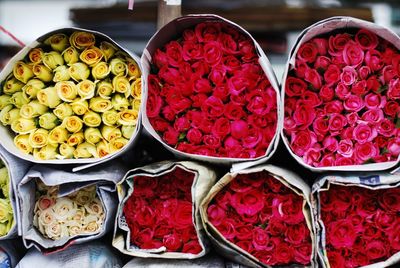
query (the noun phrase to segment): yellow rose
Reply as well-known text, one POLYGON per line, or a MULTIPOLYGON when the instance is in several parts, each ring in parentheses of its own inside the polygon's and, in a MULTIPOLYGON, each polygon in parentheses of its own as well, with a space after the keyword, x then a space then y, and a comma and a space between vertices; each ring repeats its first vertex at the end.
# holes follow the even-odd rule
POLYGON ((88 111, 83 117, 83 122, 84 122, 86 126, 92 127, 96 127, 100 125, 102 121, 100 115, 92 111, 88 111))
POLYGON ((35 158, 39 160, 46 160, 55 159, 58 154, 57 151, 58 146, 53 144, 47 144, 47 145, 42 147, 39 149, 34 149, 33 154, 34 158, 35 158))
POLYGON ((129 80, 124 76, 115 76, 112 81, 113 87, 116 92, 125 94, 126 99, 130 94, 131 96, 131 87, 129 83, 129 80))
POLYGON ((0 113, 0 120, 3 125, 9 125, 13 122, 17 120, 20 116, 20 109, 16 108, 13 108, 13 105, 8 105, 2 109, 0 113))
POLYGON ((73 81, 62 81, 61 82, 57 82, 55 85, 55 87, 58 97, 62 100, 66 102, 72 102, 77 96, 78 92, 78 88, 73 81))
POLYGON ((110 95, 115 92, 115 91, 112 84, 110 82, 106 81, 100 81, 100 82, 96 84, 97 88, 97 94, 104 99, 111 99, 110 95))
POLYGON ((134 79, 140 78, 141 74, 138 64, 132 59, 131 58, 127 58, 128 76, 130 77, 129 80, 134 79))
POLYGON ((69 39, 71 45, 76 48, 80 50, 82 50, 88 47, 90 47, 94 45, 95 43, 95 37, 92 33, 77 31, 72 34, 69 39))
POLYGON ((63 57, 65 62, 68 65, 74 64, 74 63, 78 62, 79 58, 79 52, 73 47, 69 47, 63 51, 62 54, 63 57))
POLYGON ((6 106, 10 104, 11 104, 10 99, 11 97, 8 95, 1 95, 0 98, 0 110, 1 110, 6 106))
POLYGON ((32 49, 31 49, 28 55, 29 58, 32 63, 37 64, 42 62, 43 55, 44 53, 42 49, 40 48, 34 48, 32 49))
POLYGON ((18 108, 21 108, 23 105, 28 103, 29 101, 28 97, 24 94, 25 93, 21 91, 13 94, 10 99, 11 104, 12 104, 18 108))
POLYGON ((31 132, 35 130, 36 129, 36 125, 34 120, 33 119, 29 119, 23 118, 20 117, 12 122, 11 124, 11 128, 15 133, 22 134, 26 134, 31 132))
POLYGON ((86 48, 80 55, 80 60, 86 64, 92 67, 98 63, 100 62, 104 55, 100 49, 94 46, 92 47, 86 48))
POLYGON ((92 71, 92 75, 96 80, 100 80, 105 78, 109 75, 110 71, 109 67, 106 62, 100 61, 102 62, 100 62, 93 66, 92 71))
POLYGON ((84 136, 86 141, 92 144, 95 144, 102 140, 102 135, 98 128, 89 128, 91 127, 87 128, 86 129, 84 132, 84 136))
POLYGON ((2 198, 0 198, 0 223, 5 223, 13 220, 13 212, 11 204, 9 200, 2 198))
POLYGON ((110 141, 109 145, 109 149, 110 153, 113 153, 122 149, 128 142, 128 140, 124 138, 120 137, 121 138, 117 138, 110 141))
POLYGON ((95 112, 103 113, 104 112, 111 109, 113 107, 110 100, 104 99, 100 97, 95 97, 91 99, 90 98, 89 107, 89 108, 95 112))
POLYGON ((59 53, 55 51, 51 51, 47 53, 44 53, 43 58, 43 64, 50 69, 54 70, 57 66, 60 66, 64 64, 64 60, 60 53, 59 53))
POLYGON ((141 99, 139 98, 133 98, 131 103, 133 110, 139 111, 140 109, 141 103, 141 99))
POLYGON ((107 156, 109 153, 109 147, 108 143, 104 141, 101 141, 97 143, 96 146, 97 153, 100 158, 107 156))
POLYGON ((118 113, 119 120, 118 118, 118 123, 122 125, 136 125, 137 123, 138 116, 138 112, 134 110, 127 109, 122 111, 118 113))
POLYGON ((75 99, 71 104, 72 109, 74 113, 78 115, 82 115, 86 113, 89 109, 88 106, 89 108, 88 102, 84 99, 75 99))
POLYGON ((33 148, 40 148, 48 144, 48 136, 49 132, 47 130, 43 129, 36 129, 36 130, 30 133, 29 136, 29 145, 33 148))
POLYGON ((55 144, 60 143, 62 143, 68 139, 68 132, 65 128, 61 126, 57 126, 50 131, 48 139, 49 143, 55 144))
POLYGON ((37 92, 45 87, 45 85, 41 80, 37 79, 32 79, 27 82, 27 83, 22 89, 22 90, 28 97, 30 99, 36 98, 37 94, 37 92))
POLYGON ((122 133, 120 129, 117 127, 106 126, 102 126, 101 131, 101 133, 105 140, 109 141, 122 137, 122 133))
POLYGON ((113 55, 114 55, 117 49, 115 46, 110 43, 106 41, 102 41, 100 44, 100 48, 102 51, 107 62, 113 55))
POLYGON ((44 65, 40 64, 35 64, 32 69, 34 74, 36 77, 44 82, 48 82, 52 81, 53 77, 53 73, 52 72, 49 68, 44 65))
POLYGON ((17 148, 21 151, 26 154, 29 154, 33 152, 33 148, 31 146, 29 142, 29 134, 25 134, 23 135, 18 135, 14 137, 14 143, 17 148))
POLYGON ((116 124, 118 120, 118 112, 113 109, 106 111, 102 114, 102 121, 105 125, 110 126, 112 126, 116 124))
POLYGON ((93 97, 95 93, 96 86, 95 83, 89 80, 84 80, 77 84, 77 92, 82 99, 89 99, 93 97))
POLYGON ((34 76, 34 74, 32 71, 32 67, 22 61, 19 61, 15 63, 13 70, 13 74, 15 78, 24 83, 27 83, 28 80, 34 76))
POLYGON ((64 120, 64 118, 68 117, 73 115, 73 111, 71 105, 67 103, 60 103, 53 111, 53 112, 60 120, 64 120))
POLYGON ((67 81, 70 79, 69 68, 65 65, 61 65, 63 66, 58 66, 54 71, 54 75, 53 80, 54 82, 67 81))
POLYGON ((67 144, 70 146, 75 146, 81 144, 84 140, 84 133, 81 131, 76 133, 71 134, 67 141, 67 144))
POLYGON ((135 98, 141 98, 141 88, 142 90, 141 83, 141 78, 137 78, 136 81, 135 79, 131 85, 131 95, 135 98))
POLYGON ((26 104, 25 104, 21 107, 20 112, 21 117, 28 118, 26 119, 37 117, 47 112, 48 108, 48 107, 42 104, 38 101, 37 100, 33 100, 26 104))
POLYGON ((69 145, 66 143, 62 143, 59 147, 59 151, 61 156, 63 156, 63 158, 71 158, 73 157, 73 153, 75 150, 75 148, 74 147, 69 145))
POLYGON ((54 128, 59 124, 59 120, 58 119, 54 114, 49 112, 44 114, 39 117, 39 123, 40 127, 45 129, 50 130, 54 128))
POLYGON ((111 60, 110 65, 110 69, 112 73, 116 76, 120 75, 125 76, 127 73, 128 69, 127 68, 127 64, 121 59, 119 58, 115 58, 111 60))
POLYGON ((13 76, 11 76, 7 78, 5 84, 4 82, 3 91, 6 94, 10 94, 10 95, 16 92, 21 91, 24 85, 25 84, 18 80, 13 76))
POLYGON ((69 45, 68 37, 65 34, 59 33, 51 36, 45 40, 45 44, 50 45, 52 49, 56 51, 61 52, 66 49, 69 45))
POLYGON ((47 88, 40 90, 37 94, 37 98, 41 104, 48 106, 50 108, 54 108, 59 104, 61 103, 61 99, 58 96, 56 89, 53 87, 47 87, 47 88))
POLYGON ((75 116, 68 116, 70 117, 66 117, 63 121, 63 125, 69 132, 74 133, 79 132, 82 128, 83 126, 82 121, 79 117, 75 116))
POLYGON ((71 78, 78 82, 84 80, 88 78, 90 74, 90 70, 86 64, 79 62, 71 64, 71 65, 69 69, 69 73, 71 78))
POLYGON ((128 108, 130 104, 127 98, 125 97, 121 94, 115 94, 112 98, 112 104, 114 109, 118 111, 122 110, 123 109, 128 109, 128 108))
POLYGON ((135 131, 136 127, 136 126, 123 125, 121 128, 122 134, 123 137, 129 140, 132 136, 135 131))
POLYGON ((85 142, 78 145, 73 154, 75 158, 89 158, 93 157, 98 158, 97 152, 96 150, 96 146, 87 142, 85 142))

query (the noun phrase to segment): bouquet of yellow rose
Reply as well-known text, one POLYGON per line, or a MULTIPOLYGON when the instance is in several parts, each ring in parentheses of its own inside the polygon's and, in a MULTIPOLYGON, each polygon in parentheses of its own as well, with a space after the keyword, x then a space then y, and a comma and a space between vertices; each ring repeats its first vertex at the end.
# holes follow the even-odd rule
MULTIPOLYGON (((27 47, 14 58, 0 75, 0 123, 12 130, 13 145, 8 141, 3 142, 5 147, 10 151, 10 146, 19 149, 15 154, 25 159, 35 162, 58 159, 94 159, 112 155, 126 146, 137 132, 141 94, 141 72, 138 64, 132 56, 118 47, 111 39, 99 33, 74 29, 64 29, 47 34, 38 40, 39 44, 31 49, 27 47), (29 153, 32 157, 26 157, 29 153)), ((71 163, 81 163, 86 161, 72 161, 71 163)))
POLYGON ((2 161, 0 161, 0 167, 1 165, 0 172, 0 237, 7 235, 11 229, 14 223, 13 209, 11 204, 10 197, 10 181, 9 174, 7 169, 4 165, 2 161))

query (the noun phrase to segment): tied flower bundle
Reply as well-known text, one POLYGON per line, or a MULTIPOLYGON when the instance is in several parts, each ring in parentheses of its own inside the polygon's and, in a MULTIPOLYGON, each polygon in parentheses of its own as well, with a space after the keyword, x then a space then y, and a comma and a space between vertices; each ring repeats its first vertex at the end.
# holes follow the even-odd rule
POLYGON ((132 195, 127 200, 123 208, 123 214, 130 230, 130 239, 132 244, 142 249, 157 249, 164 247, 167 252, 178 252, 195 254, 199 254, 202 250, 194 223, 194 212, 192 200, 192 187, 194 180, 194 174, 177 166, 173 171, 157 177, 136 176, 133 180, 134 186, 132 195))
POLYGON ((9 174, 7 169, 1 161, 0 176, 0 238, 7 235, 11 229, 14 224, 14 219, 13 210, 10 199, 10 183, 9 174))
POLYGON ((207 209, 207 216, 210 222, 224 238, 242 249, 256 258, 265 265, 288 265, 292 264, 305 265, 310 265, 312 257, 312 244, 311 233, 307 224, 303 210, 305 201, 302 197, 266 171, 247 174, 238 174, 233 180, 214 196, 207 209))
POLYGON ((289 71, 285 84, 285 111, 284 132, 293 153, 301 158, 308 165, 315 167, 343 166, 396 161, 400 152, 399 121, 400 77, 400 52, 392 44, 366 29, 359 29, 349 30, 337 31, 315 37, 302 44, 297 51, 294 69, 289 71))
POLYGON ((254 41, 247 35, 225 22, 215 21, 198 23, 194 28, 185 29, 179 39, 170 41, 164 45, 161 49, 157 49, 152 57, 151 72, 148 77, 148 94, 146 104, 146 114, 152 127, 167 145, 181 152, 206 156, 249 159, 265 156, 269 147, 275 135, 277 127, 277 94, 260 65, 254 41))
POLYGON ((0 97, 0 122, 5 126, 9 126, 15 134, 14 143, 19 150, 26 154, 33 154, 34 158, 40 160, 79 158, 98 158, 117 152, 125 146, 135 131, 138 118, 141 94, 141 74, 137 63, 127 54, 116 48, 113 44, 95 37, 93 33, 76 31, 70 35, 59 33, 50 36, 39 46, 30 50, 26 57, 14 64, 13 71, 2 83, 2 89, 0 97))
POLYGON ((96 195, 96 187, 94 186, 83 188, 66 196, 58 197, 58 186, 47 187, 41 182, 37 182, 37 197, 34 210, 33 224, 44 237, 54 240, 65 238, 72 238, 76 236, 91 235, 99 233, 103 225, 105 218, 105 214, 103 204, 96 195))
POLYGON ((330 267, 335 268, 364 266, 387 260, 390 257, 400 251, 400 188, 381 189, 373 190, 364 187, 350 186, 331 184, 328 190, 319 192, 321 220, 325 228, 326 236, 326 244, 325 249, 330 267))

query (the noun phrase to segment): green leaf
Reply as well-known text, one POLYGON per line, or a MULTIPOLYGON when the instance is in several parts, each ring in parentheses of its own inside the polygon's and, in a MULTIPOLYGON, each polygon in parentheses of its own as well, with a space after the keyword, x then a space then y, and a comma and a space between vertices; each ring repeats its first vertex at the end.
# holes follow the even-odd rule
POLYGON ((398 117, 397 117, 395 126, 397 127, 395 128, 400 128, 400 118, 398 117))
POLYGON ((376 163, 374 159, 371 158, 367 160, 362 164, 365 164, 376 163))
POLYGON ((388 88, 388 86, 386 85, 381 86, 378 90, 377 93, 381 93, 387 90, 388 88))
POLYGON ((380 152, 381 155, 385 154, 389 152, 387 148, 385 147, 381 149, 380 152))
POLYGON ((186 136, 186 133, 180 133, 179 137, 178 138, 179 141, 185 140, 186 136))
POLYGON ((316 90, 311 83, 308 83, 308 89, 315 92, 316 90))

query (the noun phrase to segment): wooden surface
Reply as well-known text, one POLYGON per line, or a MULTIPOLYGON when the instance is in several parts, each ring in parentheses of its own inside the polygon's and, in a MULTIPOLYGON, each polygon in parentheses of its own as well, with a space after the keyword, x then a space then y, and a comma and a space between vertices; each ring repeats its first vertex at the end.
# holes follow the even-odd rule
POLYGON ((157 27, 157 29, 159 29, 166 24, 176 18, 181 16, 181 5, 168 5, 166 0, 159 0, 158 3, 157 27))

